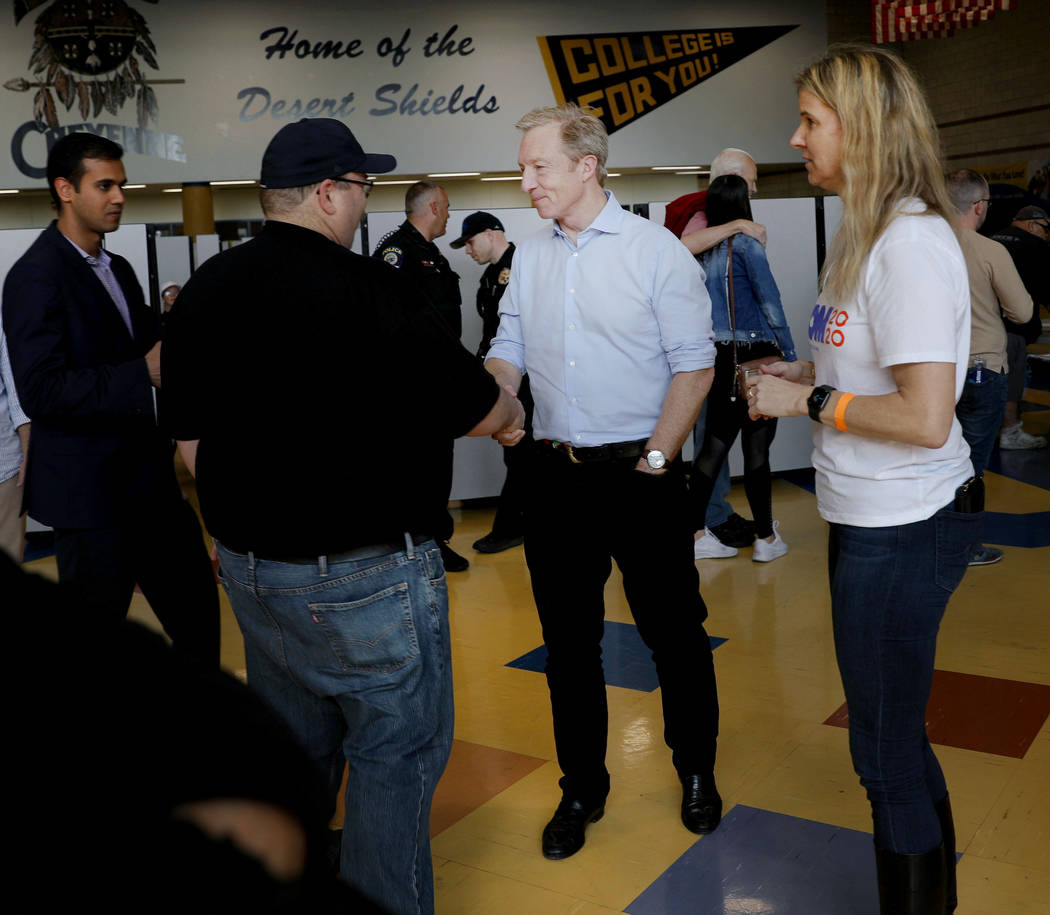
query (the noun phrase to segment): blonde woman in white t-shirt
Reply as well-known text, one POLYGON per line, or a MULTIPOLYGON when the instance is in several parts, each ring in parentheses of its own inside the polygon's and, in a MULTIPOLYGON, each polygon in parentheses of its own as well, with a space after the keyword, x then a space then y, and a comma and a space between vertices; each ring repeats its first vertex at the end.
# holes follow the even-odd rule
POLYGON ((953 208, 946 194, 935 125, 913 74, 891 51, 863 45, 839 45, 796 77, 801 122, 790 143, 802 153, 810 183, 841 196, 845 214, 822 274, 822 291, 809 328, 814 362, 774 363, 749 392, 751 416, 811 416, 814 421, 814 461, 819 511, 829 523, 829 568, 836 653, 849 709, 851 758, 872 805, 881 912, 938 914, 955 911, 954 834, 946 783, 925 731, 925 711, 932 679, 937 630, 949 597, 965 574, 970 547, 980 539, 982 496, 954 410, 963 385, 969 351, 969 293, 966 267, 950 221, 953 208))

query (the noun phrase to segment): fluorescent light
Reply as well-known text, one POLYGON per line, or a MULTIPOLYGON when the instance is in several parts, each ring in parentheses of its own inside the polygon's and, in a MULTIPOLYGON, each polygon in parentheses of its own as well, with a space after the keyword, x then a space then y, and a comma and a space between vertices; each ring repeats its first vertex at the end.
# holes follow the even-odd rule
POLYGON ((164 193, 182 193, 182 188, 168 188, 161 191, 164 193))
POLYGON ((607 173, 606 177, 620 177, 622 173, 614 173, 611 172, 607 173))
POLYGON ((19 193, 19 189, 0 189, 0 195, 15 195, 19 193))
POLYGON ((483 177, 479 180, 485 182, 518 181, 522 180, 520 175, 513 175, 511 176, 503 176, 483 177))
POLYGON ((699 169, 703 166, 695 165, 677 165, 673 166, 659 166, 651 167, 651 170, 664 171, 674 171, 686 169, 699 169))
POLYGON ((687 170, 685 171, 678 171, 674 173, 677 175, 687 175, 700 176, 709 174, 709 171, 697 170, 687 170))
POLYGON ((253 185, 256 183, 254 179, 240 179, 236 180, 214 180, 209 182, 210 185, 215 186, 253 185))
POLYGON ((416 179, 410 179, 408 180, 397 180, 375 181, 373 186, 407 185, 416 184, 416 179))
POLYGON ((476 177, 480 175, 480 172, 455 172, 453 173, 431 173, 426 176, 429 178, 448 178, 471 177, 476 177))
POLYGON ((146 188, 146 184, 125 184, 122 189, 125 190, 138 189, 142 189, 146 188))

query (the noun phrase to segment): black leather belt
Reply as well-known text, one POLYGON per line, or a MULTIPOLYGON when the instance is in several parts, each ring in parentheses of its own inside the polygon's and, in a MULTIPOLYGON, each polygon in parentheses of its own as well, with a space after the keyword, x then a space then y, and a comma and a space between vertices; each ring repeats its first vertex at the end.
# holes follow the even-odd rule
MULTIPOLYGON (((372 544, 337 553, 319 554, 311 556, 290 556, 266 554, 250 551, 255 559, 291 564, 316 565, 322 561, 330 565, 342 562, 370 559, 405 551, 407 546, 404 538, 372 544)), ((412 543, 417 546, 428 540, 432 539, 431 535, 411 534, 412 543)))
POLYGON ((585 463, 605 461, 636 459, 645 453, 648 439, 614 443, 609 443, 596 446, 575 446, 565 442, 544 439, 539 440, 540 444, 551 447, 566 454, 572 463, 585 463))

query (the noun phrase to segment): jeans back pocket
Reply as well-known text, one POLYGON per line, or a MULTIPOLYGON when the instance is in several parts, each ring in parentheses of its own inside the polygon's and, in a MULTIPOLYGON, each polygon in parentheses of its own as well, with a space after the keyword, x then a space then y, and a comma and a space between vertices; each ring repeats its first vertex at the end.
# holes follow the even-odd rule
POLYGON ((329 645, 344 671, 368 673, 389 673, 400 669, 416 659, 420 652, 413 616, 408 583, 401 582, 361 599, 343 602, 308 604, 313 621, 323 629, 329 645))

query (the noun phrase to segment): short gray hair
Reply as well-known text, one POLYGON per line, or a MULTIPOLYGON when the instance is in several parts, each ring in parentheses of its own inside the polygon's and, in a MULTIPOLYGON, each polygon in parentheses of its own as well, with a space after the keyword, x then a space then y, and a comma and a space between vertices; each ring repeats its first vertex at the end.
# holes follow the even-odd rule
POLYGON ((960 169, 947 176, 947 191, 956 209, 962 214, 967 213, 974 204, 985 197, 988 191, 988 182, 980 173, 970 169, 960 169))
POLYGON ((285 188, 261 188, 259 192, 260 205, 265 216, 274 216, 285 215, 298 209, 315 191, 319 187, 320 182, 304 186, 285 188))
POLYGON ((421 180, 411 185, 406 191, 405 204, 405 215, 410 215, 422 209, 430 203, 435 193, 441 189, 439 185, 429 181, 421 180))
POLYGON ((607 176, 608 136, 605 126, 599 118, 589 113, 592 109, 584 109, 572 102, 558 107, 543 107, 534 109, 519 119, 515 126, 524 132, 553 123, 559 124, 561 128, 561 140, 571 161, 575 164, 588 154, 597 158, 596 175, 599 185, 603 187, 607 176))

